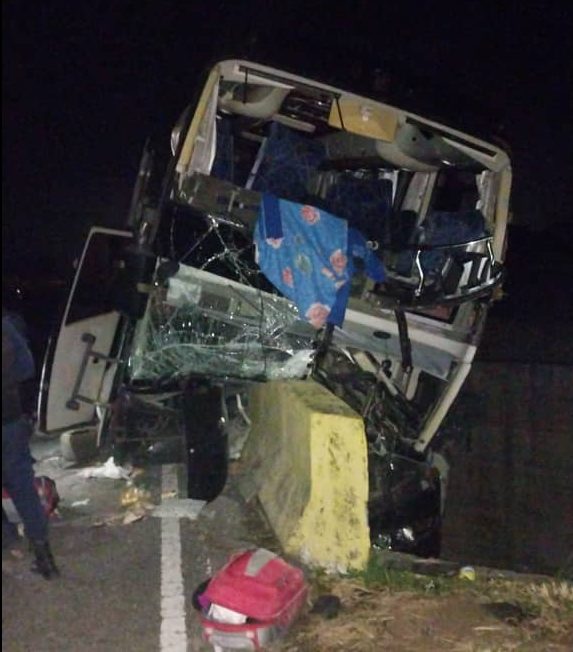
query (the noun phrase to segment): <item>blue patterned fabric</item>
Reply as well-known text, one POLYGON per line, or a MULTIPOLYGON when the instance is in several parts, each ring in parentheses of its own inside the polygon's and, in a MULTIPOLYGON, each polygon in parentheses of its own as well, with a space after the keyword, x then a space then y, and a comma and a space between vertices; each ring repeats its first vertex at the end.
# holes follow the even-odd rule
POLYGON ((263 273, 280 292, 296 304, 301 316, 318 329, 326 323, 342 325, 350 288, 350 280, 353 272, 352 255, 364 258, 367 271, 375 280, 384 280, 384 271, 382 265, 367 248, 365 239, 357 232, 349 229, 346 221, 312 206, 287 201, 265 193, 261 205, 261 210, 254 237, 257 250, 257 261, 263 273))

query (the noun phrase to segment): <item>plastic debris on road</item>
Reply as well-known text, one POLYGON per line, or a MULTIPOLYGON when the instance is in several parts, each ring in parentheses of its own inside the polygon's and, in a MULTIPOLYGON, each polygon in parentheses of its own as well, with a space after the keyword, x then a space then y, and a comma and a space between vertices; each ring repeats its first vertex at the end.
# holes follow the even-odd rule
POLYGON ((475 581, 476 577, 476 573, 474 568, 470 566, 465 566, 460 569, 459 574, 459 579, 464 579, 470 581, 475 581))
POLYGON ((147 513, 144 508, 137 508, 139 509, 131 510, 127 511, 123 518, 122 522, 125 526, 135 522, 139 521, 146 517, 147 513))
POLYGON ((122 493, 121 500, 121 505, 128 508, 122 521, 124 525, 130 524, 138 521, 148 516, 151 511, 156 507, 152 500, 151 493, 147 490, 141 487, 134 486, 130 486, 122 493))
POLYGON ((154 506, 151 499, 151 495, 149 491, 140 487, 134 486, 130 486, 123 491, 121 498, 121 505, 125 507, 138 505, 149 506, 154 506))
POLYGON ((130 472, 126 469, 116 464, 113 457, 109 457, 107 461, 101 466, 90 467, 83 469, 79 472, 79 475, 84 478, 104 478, 117 480, 119 479, 126 480, 130 480, 130 472))

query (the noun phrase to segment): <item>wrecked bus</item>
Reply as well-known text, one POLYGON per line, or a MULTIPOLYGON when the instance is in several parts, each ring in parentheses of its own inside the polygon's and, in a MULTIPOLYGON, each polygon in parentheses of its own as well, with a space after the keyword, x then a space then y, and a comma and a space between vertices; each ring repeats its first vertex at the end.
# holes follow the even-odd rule
POLYGON ((212 67, 195 105, 186 109, 172 132, 172 156, 157 188, 151 150, 144 153, 125 230, 93 227, 85 244, 57 337, 50 345, 44 368, 39 404, 40 428, 48 433, 97 426, 99 444, 161 446, 184 431, 191 497, 211 499, 221 488, 229 454, 228 425, 235 417, 249 423, 245 408, 249 384, 278 379, 316 379, 363 416, 368 443, 370 487, 369 511, 372 540, 379 545, 426 554, 436 554, 448 466, 436 443, 442 424, 470 370, 490 306, 502 281, 511 174, 509 156, 496 146, 404 110, 333 87, 248 61, 226 60, 212 67))

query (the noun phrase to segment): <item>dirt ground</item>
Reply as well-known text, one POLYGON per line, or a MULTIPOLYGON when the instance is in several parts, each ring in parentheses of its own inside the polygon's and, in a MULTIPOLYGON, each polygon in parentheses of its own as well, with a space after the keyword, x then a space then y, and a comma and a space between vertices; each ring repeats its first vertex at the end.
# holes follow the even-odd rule
POLYGON ((473 581, 457 577, 428 577, 406 572, 394 572, 378 569, 377 573, 368 572, 361 577, 342 579, 315 578, 311 593, 311 602, 316 602, 318 595, 327 593, 341 599, 338 615, 312 613, 311 609, 296 622, 288 636, 275 648, 283 652, 357 651, 362 652, 434 652, 438 650, 457 652, 480 652, 525 651, 537 652, 573 650, 573 585, 564 581, 542 580, 477 578, 473 581))

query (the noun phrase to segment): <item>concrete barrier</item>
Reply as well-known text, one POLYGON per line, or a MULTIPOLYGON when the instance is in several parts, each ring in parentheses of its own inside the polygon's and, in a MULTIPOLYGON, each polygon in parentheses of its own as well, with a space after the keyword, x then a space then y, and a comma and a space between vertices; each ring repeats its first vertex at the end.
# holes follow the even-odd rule
POLYGON ((368 485, 367 452, 363 421, 359 415, 326 389, 313 381, 276 381, 254 386, 249 400, 249 415, 252 421, 252 429, 243 451, 242 459, 245 472, 241 486, 247 497, 257 495, 270 523, 286 553, 296 556, 313 566, 340 572, 363 569, 368 561, 370 545, 367 511, 368 485))

